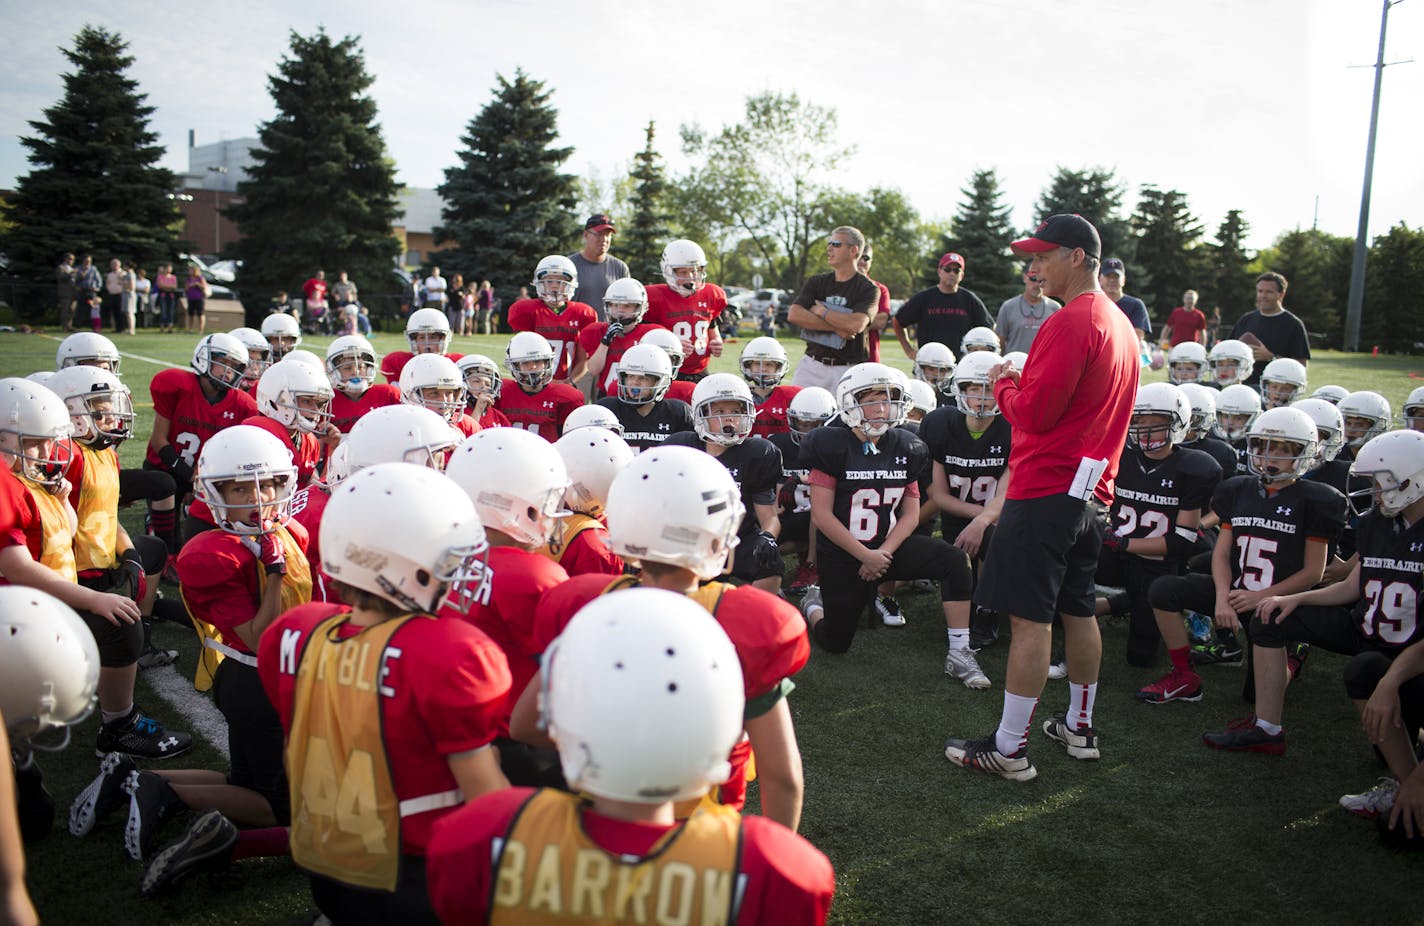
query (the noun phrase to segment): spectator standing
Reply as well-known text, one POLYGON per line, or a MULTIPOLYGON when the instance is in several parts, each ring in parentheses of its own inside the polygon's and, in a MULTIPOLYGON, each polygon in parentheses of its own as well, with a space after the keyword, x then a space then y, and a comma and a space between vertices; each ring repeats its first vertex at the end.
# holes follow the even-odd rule
POLYGON ((1122 311, 1128 318, 1140 342, 1145 340, 1152 332, 1150 320, 1145 303, 1139 298, 1125 294, 1125 267, 1123 261, 1117 258, 1111 258, 1103 262, 1099 280, 1102 290, 1122 311))
POLYGON ((608 215, 601 213, 591 216, 585 223, 582 249, 568 256, 577 270, 578 285, 571 300, 594 307, 600 322, 607 320, 604 310, 604 294, 609 284, 618 279, 628 277, 630 272, 626 263, 608 253, 616 230, 608 215))
POLYGON ((75 274, 77 301, 76 314, 80 316, 79 323, 83 325, 89 322, 91 304, 96 300, 103 285, 103 280, 98 270, 93 264, 92 256, 84 255, 75 274))
POLYGON ((906 356, 914 361, 917 349, 911 345, 905 329, 912 326, 916 328, 916 339, 919 345, 936 342, 958 347, 967 331, 976 327, 994 328, 994 321, 977 295, 961 286, 966 266, 964 258, 958 253, 948 252, 938 260, 938 284, 913 295, 900 309, 893 321, 895 333, 906 356))
POLYGON ((73 313, 76 296, 76 269, 74 265, 75 256, 71 253, 66 253, 55 268, 56 290, 56 298, 59 311, 59 325, 66 332, 73 332, 73 313))
POLYGON ((112 324, 115 333, 121 331, 122 325, 123 303, 125 278, 121 261, 116 258, 110 261, 108 270, 104 278, 104 293, 102 303, 102 315, 105 323, 112 324))
POLYGON ((1196 306, 1198 295, 1195 290, 1187 290, 1183 295, 1183 305, 1175 308, 1169 316, 1163 335, 1170 348, 1186 342, 1204 343, 1206 339, 1207 318, 1196 306))
POLYGON ((177 276, 173 273, 171 264, 163 263, 158 266, 155 282, 158 313, 158 321, 161 333, 172 332, 180 297, 177 276))
POLYGON ((1283 299, 1289 281, 1280 273, 1267 272, 1258 277, 1256 285, 1256 309, 1243 315, 1234 326, 1231 337, 1242 341, 1252 348, 1254 359, 1253 371, 1246 384, 1256 387, 1267 363, 1277 357, 1286 357, 1307 364, 1311 356, 1307 332, 1301 319, 1283 307, 1283 299))
POLYGON ((1041 282, 1033 277, 1026 264, 1022 274, 1024 293, 1003 302, 998 312, 995 329, 1002 342, 1002 348, 1005 353, 1019 352, 1028 353, 1039 329, 1049 317, 1061 308, 1058 302, 1043 295, 1041 282))
MULTIPOLYGON (((880 336, 891 320, 890 297, 888 287, 879 281, 871 279, 880 292, 876 311, 868 330, 868 354, 871 362, 880 362, 880 336)), ((868 278, 873 260, 873 248, 871 242, 867 239, 863 252, 857 262, 857 269, 868 278)), ((767 328, 774 328, 774 319, 775 307, 774 302, 768 308, 768 314, 771 324, 764 326, 763 330, 769 337, 775 333, 767 328)))
POLYGON ((792 383, 799 387, 818 386, 834 393, 837 382, 849 366, 868 361, 868 329, 879 305, 880 291, 871 280, 856 268, 865 243, 864 235, 855 227, 841 226, 833 230, 827 242, 827 261, 832 270, 808 278, 788 311, 788 322, 798 327, 807 343, 806 353, 798 364, 792 383))
POLYGON ((136 286, 137 280, 134 263, 130 261, 124 267, 121 273, 121 280, 122 286, 119 316, 116 320, 117 326, 131 336, 135 333, 135 324, 137 308, 137 297, 136 286))
POLYGON ((134 270, 135 276, 134 289, 135 295, 136 313, 141 322, 142 327, 147 328, 151 326, 152 314, 152 282, 147 278, 145 269, 137 266, 134 270))
POLYGON ((184 293, 187 303, 187 330, 191 333, 195 331, 201 337, 205 328, 205 303, 209 293, 209 285, 196 265, 190 265, 184 287, 184 293))
POLYGON ((401 315, 406 316, 415 309, 419 308, 419 297, 420 285, 417 272, 412 272, 405 280, 402 287, 401 300, 401 315))
POLYGON ((446 302, 445 307, 452 331, 457 334, 461 333, 462 326, 463 298, 465 285, 462 274, 456 272, 448 280, 446 291, 446 302))
POLYGON ((462 336, 472 336, 474 332, 474 324, 476 312, 476 304, 478 297, 478 284, 472 281, 463 288, 461 295, 461 328, 460 332, 462 336))
POLYGON ((421 302, 421 306, 435 309, 445 314, 447 302, 447 287, 448 281, 441 274, 440 268, 436 266, 431 269, 430 275, 426 277, 423 283, 423 298, 421 302))
POLYGON ((1206 339, 1205 346, 1210 350, 1218 341, 1221 322, 1221 314, 1219 305, 1214 305, 1212 309, 1211 314, 1207 316, 1207 322, 1205 334, 1206 339))
POLYGON ((476 301, 476 309, 475 334, 485 335, 492 334, 491 325, 491 314, 495 300, 491 282, 486 279, 480 283, 476 301))

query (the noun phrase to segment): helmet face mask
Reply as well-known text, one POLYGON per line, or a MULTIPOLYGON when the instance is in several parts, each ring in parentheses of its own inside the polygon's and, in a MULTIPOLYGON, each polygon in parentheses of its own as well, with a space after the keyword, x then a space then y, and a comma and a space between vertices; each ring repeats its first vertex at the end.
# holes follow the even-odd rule
POLYGON ((1298 409, 1283 407, 1262 412, 1251 425, 1247 440, 1247 468, 1266 485, 1291 481, 1305 474, 1316 465, 1318 439, 1316 425, 1309 415, 1298 409))
POLYGON ((1350 469, 1351 476, 1368 478, 1370 487, 1350 493, 1353 501, 1358 496, 1367 496, 1383 516, 1393 518, 1402 514, 1424 496, 1424 437, 1412 429, 1379 435, 1362 447, 1350 469))
POLYGON ((1235 441, 1245 439, 1251 426, 1262 412, 1260 396, 1254 389, 1239 383, 1228 386, 1221 390, 1216 400, 1216 417, 1221 430, 1228 440, 1235 441))
POLYGON ((787 368, 787 358, 784 350, 778 342, 768 337, 759 337, 749 342, 742 352, 739 365, 742 377, 752 389, 769 391, 779 385, 783 381, 787 368))
POLYGON ((975 352, 962 359, 955 369, 951 387, 958 409, 967 416, 979 419, 985 419, 999 415, 999 410, 989 372, 1003 360, 996 354, 984 352, 975 352))
POLYGON ((660 268, 666 283, 673 291, 685 296, 690 296, 701 290, 706 282, 706 257, 702 248, 694 242, 683 238, 669 243, 663 251, 660 262, 660 268))
POLYGON ((414 355, 429 354, 445 354, 452 334, 448 320, 443 311, 431 308, 422 308, 411 313, 406 326, 406 334, 409 351, 414 355))
POLYGON ((1169 363, 1169 380, 1175 384, 1192 383, 1201 381, 1203 365, 1197 362, 1185 361, 1169 363))
POLYGON ((195 348, 191 363, 192 368, 199 376, 216 386, 220 394, 243 383, 249 358, 245 347, 239 339, 227 333, 214 333, 201 339, 195 348))
POLYGON ((619 362, 616 375, 618 399, 623 403, 638 406, 661 401, 671 385, 673 367, 665 352, 659 347, 649 344, 639 344, 627 351, 619 362))
POLYGON ((72 421, 75 425, 75 439, 94 449, 101 449, 117 446, 133 436, 132 423, 135 417, 131 397, 126 388, 105 392, 91 392, 66 400, 66 405, 70 408, 72 421))
POLYGON ((551 255, 542 259, 536 267, 532 282, 537 297, 551 308, 562 308, 574 295, 577 289, 578 277, 576 266, 567 258, 560 255, 551 255))
POLYGON ((378 369, 378 357, 372 345, 365 338, 355 335, 338 337, 328 348, 325 361, 325 367, 332 389, 343 392, 354 399, 362 395, 373 385, 378 369))
POLYGON ((737 397, 717 397, 700 402, 694 409, 695 430, 703 440, 727 446, 739 445, 750 436, 755 419, 755 407, 750 401, 737 397))
POLYGON ((1208 362, 1212 372, 1213 380, 1220 386, 1224 387, 1241 383, 1250 375, 1254 368, 1254 353, 1250 347, 1240 340, 1224 339, 1213 346, 1208 355, 1208 362))
POLYGON ((1172 416, 1156 412, 1134 413, 1130 421, 1129 439, 1140 449, 1148 453, 1170 448, 1173 442, 1172 437, 1175 426, 1172 416))
POLYGON ((26 435, 4 429, 0 434, 0 453, 10 458, 12 471, 52 492, 56 492, 62 487, 64 476, 71 459, 71 453, 67 444, 60 438, 35 435, 26 435))
POLYGON ((1186 394, 1174 385, 1166 383, 1151 383, 1139 388, 1135 401, 1128 434, 1129 441, 1148 454, 1166 450, 1185 439, 1191 419, 1191 404, 1186 394))
POLYGON ((73 452, 72 445, 63 440, 72 434, 72 425, 69 410, 58 395, 46 388, 24 379, 8 378, 0 382, 0 454, 8 458, 8 464, 12 471, 42 486, 51 493, 58 493, 64 485, 64 477, 73 452))
POLYGON ((506 349, 506 367, 511 377, 526 393, 533 394, 541 390, 552 382, 557 365, 557 354, 552 344, 541 335, 533 332, 518 332, 510 341, 506 349))
POLYGON ((290 452, 277 437, 263 429, 246 425, 239 425, 219 432, 203 446, 194 475, 194 495, 207 506, 217 526, 225 532, 240 535, 258 535, 273 532, 288 517, 291 500, 296 488, 297 476, 290 452))

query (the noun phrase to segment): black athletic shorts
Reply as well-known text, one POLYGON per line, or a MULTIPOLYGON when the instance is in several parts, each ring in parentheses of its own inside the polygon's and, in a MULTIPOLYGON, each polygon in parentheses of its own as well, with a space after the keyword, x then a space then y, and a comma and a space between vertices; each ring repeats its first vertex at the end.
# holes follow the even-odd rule
POLYGON ((278 714, 269 701, 256 668, 228 657, 217 669, 213 683, 214 702, 227 721, 230 759, 229 783, 257 792, 267 799, 280 826, 288 825, 290 817, 290 795, 284 761, 284 733, 278 714))
POLYGON ((1052 623, 1055 614, 1089 617, 1094 615, 1095 579, 1101 545, 1101 505, 1061 494, 1032 499, 1006 500, 981 572, 973 601, 981 607, 1040 623, 1052 623))

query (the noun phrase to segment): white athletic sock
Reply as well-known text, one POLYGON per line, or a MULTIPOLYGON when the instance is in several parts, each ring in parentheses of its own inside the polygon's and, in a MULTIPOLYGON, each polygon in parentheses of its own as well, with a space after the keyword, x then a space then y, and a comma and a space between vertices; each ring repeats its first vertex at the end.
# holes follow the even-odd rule
POLYGON ((1067 723, 1070 729, 1076 730, 1092 726, 1092 714, 1096 696, 1097 684, 1085 685, 1070 683, 1070 704, 1066 717, 1067 723))
POLYGON ((1034 698, 1018 696, 1006 691, 1004 697, 1004 706, 1000 724, 995 735, 996 748, 1003 755, 1012 756, 1025 746, 1027 741, 1027 734, 1038 699, 1034 698))
POLYGON ((949 628, 947 632, 950 650, 963 650, 969 648, 970 632, 968 628, 959 629, 953 628, 949 628))
POLYGON ((133 709, 132 701, 129 706, 118 712, 101 711, 102 723, 109 723, 127 717, 133 709))
POLYGON ((1274 736, 1279 735, 1283 728, 1279 725, 1271 723, 1257 716, 1255 723, 1256 726, 1268 734, 1274 736))

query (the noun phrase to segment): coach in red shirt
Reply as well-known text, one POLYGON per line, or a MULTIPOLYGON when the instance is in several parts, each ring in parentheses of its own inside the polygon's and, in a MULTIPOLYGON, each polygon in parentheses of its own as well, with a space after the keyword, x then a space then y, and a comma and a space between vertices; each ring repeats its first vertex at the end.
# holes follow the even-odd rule
POLYGON ((1164 336, 1169 342, 1169 347, 1174 347, 1181 343, 1188 342, 1205 343, 1206 316, 1195 306, 1199 295, 1193 290, 1187 290, 1183 296, 1183 305, 1176 308, 1169 315, 1164 336))
POLYGON ((1044 283, 1044 293, 1065 303, 1039 330, 1021 375, 1003 362, 991 371, 1000 412, 1014 429, 1008 465, 1012 476, 975 596, 978 605, 1011 616, 1013 637, 1008 660, 1004 710, 997 731, 980 740, 949 739, 945 755, 955 764, 1023 782, 1037 776, 1027 751, 1028 727, 1048 675, 1053 615, 1062 615, 1071 697, 1069 710, 1044 721, 1043 733, 1064 745, 1074 758, 1096 759, 1099 755, 1091 717, 1101 659, 1101 641, 1094 613, 1094 580, 1101 544, 1099 517, 1113 501, 1113 482, 1129 426, 1138 380, 1137 338, 1128 319, 1097 285, 1101 245, 1097 230, 1079 215, 1052 215, 1033 235, 1010 245, 1016 255, 1032 259, 1029 272, 1044 283))

